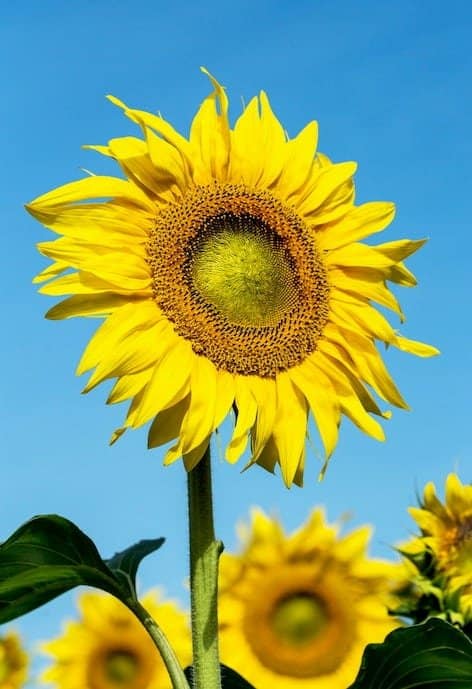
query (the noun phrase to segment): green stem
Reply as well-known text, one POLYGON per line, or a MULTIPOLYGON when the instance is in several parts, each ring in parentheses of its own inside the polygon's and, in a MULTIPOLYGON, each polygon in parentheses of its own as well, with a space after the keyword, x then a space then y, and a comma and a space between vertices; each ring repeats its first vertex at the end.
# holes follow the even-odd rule
POLYGON ((217 593, 218 589, 218 561, 222 548, 222 543, 215 540, 213 520, 210 449, 209 446, 203 457, 193 470, 188 473, 189 525, 190 541, 190 576, 193 654, 193 689, 220 689, 221 685, 218 645, 217 593))
POLYGON ((133 612, 138 618, 146 629, 158 650, 166 667, 172 683, 173 689, 189 689, 189 685, 178 660, 172 648, 160 627, 143 606, 138 601, 133 601, 131 608, 133 612))

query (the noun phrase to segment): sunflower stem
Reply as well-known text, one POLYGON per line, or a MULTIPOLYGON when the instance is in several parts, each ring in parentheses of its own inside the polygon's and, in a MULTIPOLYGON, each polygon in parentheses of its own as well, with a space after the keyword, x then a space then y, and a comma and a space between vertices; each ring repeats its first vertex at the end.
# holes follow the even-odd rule
POLYGON ((186 677, 174 652, 162 630, 146 609, 138 601, 133 601, 131 608, 133 612, 141 622, 149 634, 158 650, 165 665, 172 683, 173 689, 190 689, 186 677))
POLYGON ((217 605, 218 579, 218 559, 223 547, 221 542, 215 540, 213 518, 211 476, 210 447, 208 446, 203 458, 188 474, 189 533, 190 537, 190 578, 193 656, 193 689, 220 689, 221 683, 218 647, 218 628, 217 605))

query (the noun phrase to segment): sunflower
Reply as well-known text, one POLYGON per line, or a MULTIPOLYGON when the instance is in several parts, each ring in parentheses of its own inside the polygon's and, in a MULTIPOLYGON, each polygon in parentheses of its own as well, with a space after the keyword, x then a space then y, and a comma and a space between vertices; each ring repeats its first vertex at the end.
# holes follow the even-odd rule
POLYGON ((23 686, 27 679, 28 669, 28 657, 22 646, 19 636, 15 633, 11 631, 0 637, 0 689, 18 689, 23 686))
POLYGON ((432 554, 436 570, 454 580, 454 584, 468 586, 472 595, 472 484, 467 485, 462 483, 456 474, 452 473, 447 476, 445 484, 445 500, 443 504, 438 498, 434 484, 430 481, 425 487, 422 502, 419 508, 414 507, 409 508, 409 512, 421 529, 421 536, 400 549, 411 554, 426 549, 432 554))
MULTIPOLYGON (((53 664, 41 675, 44 681, 53 683, 60 689, 152 689, 171 689, 172 685, 163 662, 152 641, 141 624, 121 602, 106 594, 94 592, 83 594, 78 601, 81 617, 79 621, 68 622, 63 635, 43 644, 43 648, 53 659, 53 664)), ((191 649, 187 618, 172 602, 161 602, 153 591, 142 597, 141 602, 162 628, 184 667, 191 663, 191 649)))
POLYGON ((220 566, 220 643, 222 662, 237 670, 258 689, 344 689, 355 679, 366 643, 381 642, 398 623, 388 615, 387 606, 392 600, 392 592, 404 571, 396 565, 366 558, 366 549, 370 534, 369 527, 362 527, 343 537, 339 536, 337 527, 326 524, 322 509, 315 509, 305 524, 296 532, 287 536, 278 522, 259 511, 254 512, 251 529, 243 531, 244 546, 240 555, 223 553, 220 566))
POLYGON ((387 227, 394 215, 393 203, 375 202, 354 206, 354 162, 334 163, 317 151, 317 123, 311 122, 291 140, 274 114, 264 92, 251 100, 231 129, 228 117, 228 99, 222 86, 205 71, 215 90, 202 102, 186 139, 161 116, 130 108, 116 98, 109 97, 142 131, 143 139, 130 136, 112 139, 107 145, 87 147, 115 160, 126 177, 90 176, 47 193, 26 206, 31 214, 61 237, 38 244, 39 251, 54 262, 34 278, 44 295, 71 295, 48 311, 47 318, 96 317, 105 319, 85 349, 76 373, 94 370, 83 391, 87 392, 107 379, 117 379, 108 397, 109 404, 131 400, 124 425, 113 434, 112 443, 128 428, 136 428, 151 421, 147 444, 152 448, 174 441, 165 458, 166 465, 182 457, 188 471, 201 459, 216 428, 233 408, 237 417, 225 457, 230 462, 237 462, 251 439, 250 465, 257 463, 272 472, 279 463, 285 485, 302 484, 308 416, 312 412, 328 458, 336 445, 341 417, 345 415, 368 435, 383 441, 383 429, 371 414, 386 418, 369 389, 394 406, 408 408, 377 351, 376 340, 423 357, 438 353, 433 347, 401 337, 373 305, 374 301, 404 318, 398 302, 386 285, 388 281, 408 287, 417 283, 402 261, 422 246, 425 240, 399 240, 371 247, 358 241, 387 227))

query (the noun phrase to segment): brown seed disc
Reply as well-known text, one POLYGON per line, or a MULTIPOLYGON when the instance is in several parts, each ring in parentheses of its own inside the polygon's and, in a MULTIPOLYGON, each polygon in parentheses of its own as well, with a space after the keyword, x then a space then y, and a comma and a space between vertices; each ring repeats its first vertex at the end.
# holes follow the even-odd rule
POLYGON ((148 261, 151 268, 154 298, 180 335, 190 341, 195 352, 208 358, 220 369, 239 374, 271 377, 300 363, 313 351, 327 321, 329 292, 327 272, 316 244, 315 234, 296 213, 267 191, 249 189, 242 185, 216 184, 192 188, 179 203, 170 204, 158 214, 147 244, 148 261))

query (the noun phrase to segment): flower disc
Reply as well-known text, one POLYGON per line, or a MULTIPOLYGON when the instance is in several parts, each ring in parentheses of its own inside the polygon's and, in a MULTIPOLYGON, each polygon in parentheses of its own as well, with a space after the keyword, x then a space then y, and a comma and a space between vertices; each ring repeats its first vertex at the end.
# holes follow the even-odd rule
POLYGON ((224 457, 235 463, 250 445, 249 465, 257 464, 271 472, 279 465, 285 485, 302 484, 309 413, 315 419, 327 461, 337 444, 340 422, 344 415, 367 435, 383 441, 384 431, 374 416, 387 419, 391 412, 382 410, 372 393, 394 406, 408 408, 376 348, 377 341, 420 356, 433 356, 437 349, 400 336, 373 304, 390 309, 403 319, 401 308, 386 284, 413 286, 417 281, 402 261, 422 246, 424 240, 400 240, 372 246, 359 241, 385 228, 394 217, 394 205, 383 201, 354 205, 354 162, 334 163, 317 151, 317 124, 312 122, 290 139, 272 110, 265 92, 252 99, 231 128, 225 89, 209 74, 214 90, 201 104, 186 139, 160 116, 130 108, 115 98, 110 98, 141 130, 143 138, 128 136, 110 140, 106 146, 88 146, 118 163, 125 178, 94 175, 53 190, 26 206, 32 214, 60 237, 38 245, 41 253, 54 261, 35 278, 46 295, 70 295, 47 313, 48 318, 97 317, 104 319, 82 356, 76 373, 93 371, 83 391, 87 392, 105 380, 116 380, 107 402, 130 401, 125 423, 112 435, 112 443, 127 430, 151 422, 147 443, 150 449, 174 441, 163 460, 168 465, 181 457, 190 471, 205 453, 213 433, 234 410, 236 420, 224 457))
POLYGON ((217 368, 236 374, 271 377, 300 363, 315 350, 329 313, 327 272, 322 262, 313 234, 290 209, 285 207, 269 192, 253 192, 239 185, 214 185, 194 188, 180 203, 171 204, 158 216, 147 246, 156 303, 173 323, 177 333, 191 342, 194 351, 209 358, 217 368))

